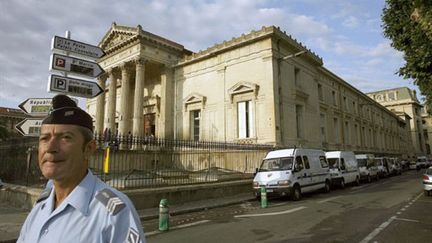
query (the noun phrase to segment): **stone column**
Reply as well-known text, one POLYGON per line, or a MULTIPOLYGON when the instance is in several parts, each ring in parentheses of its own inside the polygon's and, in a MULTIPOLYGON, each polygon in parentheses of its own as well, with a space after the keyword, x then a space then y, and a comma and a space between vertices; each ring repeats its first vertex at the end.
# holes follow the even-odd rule
MULTIPOLYGON (((103 133, 104 129, 104 125, 105 105, 105 92, 104 92, 97 97, 96 110, 96 111, 95 132, 100 135, 103 133)), ((98 83, 101 88, 105 91, 105 89, 106 85, 105 85, 107 77, 106 75, 102 75, 102 76, 98 78, 98 83)))
POLYGON ((108 94, 108 98, 107 125, 106 127, 111 130, 111 134, 115 133, 116 129, 115 119, 116 113, 116 104, 117 84, 117 77, 116 77, 114 69, 110 69, 112 70, 109 70, 109 78, 110 80, 108 94))
POLYGON ((122 77, 121 82, 120 108, 119 127, 119 134, 124 136, 128 134, 128 132, 131 132, 130 121, 129 105, 130 89, 130 69, 128 65, 129 64, 124 63, 120 68, 121 68, 121 73, 122 77))
POLYGON ((132 131, 133 136, 140 136, 140 137, 144 135, 143 112, 144 93, 145 71, 145 59, 140 58, 135 60, 136 67, 135 90, 134 99, 133 122, 133 133, 132 131))
POLYGON ((175 97, 174 96, 174 84, 173 75, 174 71, 171 67, 163 66, 161 72, 161 93, 160 116, 160 120, 158 132, 158 137, 163 138, 172 139, 174 134, 174 101, 175 97))

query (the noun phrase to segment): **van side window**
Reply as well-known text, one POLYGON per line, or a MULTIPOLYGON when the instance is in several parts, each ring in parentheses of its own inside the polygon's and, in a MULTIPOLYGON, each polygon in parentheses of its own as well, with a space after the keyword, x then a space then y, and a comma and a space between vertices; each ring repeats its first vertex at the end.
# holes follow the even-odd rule
POLYGON ((329 166, 324 156, 320 156, 319 159, 320 159, 320 163, 322 168, 328 168, 329 166))
POLYGON ((308 162, 308 157, 307 156, 303 156, 303 161, 306 169, 310 169, 309 160, 308 162))
POLYGON ((299 156, 297 156, 296 159, 296 167, 294 167, 298 170, 296 171, 301 171, 303 169, 303 165, 302 158, 299 156))
POLYGON ((340 168, 342 169, 340 170, 345 170, 346 169, 345 164, 344 158, 341 158, 340 162, 341 162, 340 168))

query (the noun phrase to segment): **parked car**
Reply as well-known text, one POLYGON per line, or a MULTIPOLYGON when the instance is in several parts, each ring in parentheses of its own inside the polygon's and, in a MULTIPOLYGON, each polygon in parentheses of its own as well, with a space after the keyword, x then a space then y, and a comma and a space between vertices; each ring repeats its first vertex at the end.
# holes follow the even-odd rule
POLYGON ((337 185, 342 188, 344 188, 345 184, 352 183, 356 185, 360 185, 360 175, 357 161, 353 152, 351 151, 332 151, 330 152, 326 152, 326 157, 330 168, 330 172, 332 185, 337 185))
POLYGON ((418 168, 426 168, 427 166, 427 160, 426 156, 418 156, 417 160, 416 165, 418 168))
POLYGON ((253 181, 253 187, 256 197, 260 199, 260 193, 261 187, 266 188, 267 193, 282 196, 289 196, 294 200, 300 200, 302 193, 322 189, 326 192, 330 192, 331 181, 328 164, 326 159, 325 154, 322 150, 297 148, 289 149, 277 150, 269 152, 264 159, 259 169, 257 169, 255 177, 253 181))
POLYGON ((357 158, 360 174, 360 179, 362 180, 366 180, 367 182, 371 182, 373 177, 375 180, 379 180, 378 171, 375 160, 374 159, 374 155, 372 154, 358 154, 360 155, 356 155, 356 160, 357 158))
POLYGON ((382 157, 375 157, 375 160, 374 158, 378 171, 378 173, 379 177, 383 178, 388 176, 390 173, 389 171, 388 158, 382 157))
POLYGON ((410 161, 409 164, 409 169, 411 170, 415 170, 417 167, 417 163, 414 161, 410 161))
POLYGON ((392 164, 389 169, 390 170, 390 174, 395 175, 401 175, 402 173, 402 167, 399 162, 396 162, 392 163, 392 164))
POLYGON ((429 196, 432 195, 432 167, 429 167, 425 172, 424 176, 423 174, 423 178, 424 192, 425 196, 429 196))

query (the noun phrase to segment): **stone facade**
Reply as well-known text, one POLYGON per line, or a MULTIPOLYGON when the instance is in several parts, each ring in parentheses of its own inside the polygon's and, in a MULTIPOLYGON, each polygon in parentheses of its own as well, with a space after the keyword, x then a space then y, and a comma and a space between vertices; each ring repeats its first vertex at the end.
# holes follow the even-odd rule
POLYGON ((420 156, 427 154, 426 146, 426 142, 423 130, 425 129, 422 123, 422 116, 421 112, 423 107, 418 100, 416 94, 415 90, 412 90, 406 87, 401 87, 399 88, 389 89, 368 93, 367 95, 388 109, 396 114, 404 113, 410 117, 409 127, 410 135, 414 149, 414 155, 420 156))
POLYGON ((95 130, 101 132, 108 128, 121 134, 150 135, 164 138, 251 143, 264 143, 287 147, 297 146, 330 150, 338 149, 387 154, 401 154, 401 149, 407 147, 407 141, 401 139, 408 123, 325 68, 320 57, 278 28, 273 26, 263 28, 213 46, 197 53, 192 53, 181 45, 144 31, 139 27, 126 27, 113 24, 99 45, 108 54, 97 62, 108 72, 106 76, 101 77, 99 82, 106 92, 98 97, 87 101, 87 109, 95 120, 95 130))

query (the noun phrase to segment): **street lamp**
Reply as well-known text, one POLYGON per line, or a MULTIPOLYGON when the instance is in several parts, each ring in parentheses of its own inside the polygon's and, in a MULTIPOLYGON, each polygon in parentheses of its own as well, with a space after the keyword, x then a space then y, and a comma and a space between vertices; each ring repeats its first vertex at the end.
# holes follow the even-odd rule
POLYGON ((301 51, 294 54, 288 55, 284 57, 280 58, 283 60, 286 60, 292 58, 297 57, 307 52, 304 50, 301 51))

